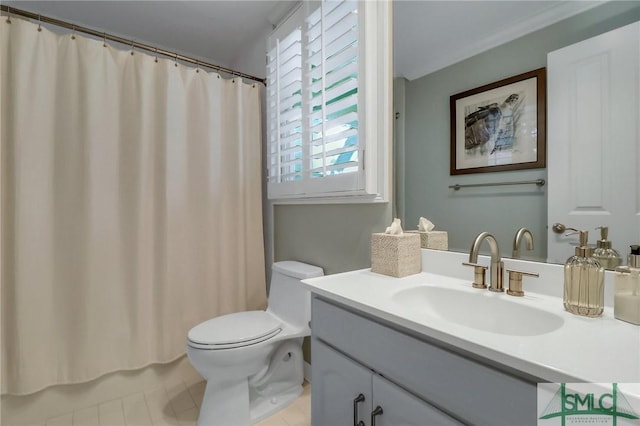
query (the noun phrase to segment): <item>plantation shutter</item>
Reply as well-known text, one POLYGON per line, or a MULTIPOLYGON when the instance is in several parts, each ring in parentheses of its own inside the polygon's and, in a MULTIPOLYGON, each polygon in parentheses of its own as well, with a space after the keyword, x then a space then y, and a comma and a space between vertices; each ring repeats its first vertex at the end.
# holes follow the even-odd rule
POLYGON ((306 47, 304 69, 308 74, 306 81, 309 85, 306 94, 308 118, 305 124, 310 128, 310 178, 312 179, 346 173, 353 173, 359 171, 358 98, 358 18, 356 1, 323 2, 305 21, 304 36, 306 47))
POLYGON ((268 154, 268 185, 270 198, 305 195, 310 196, 321 196, 331 193, 363 190, 360 159, 362 146, 358 132, 358 2, 353 0, 315 2, 315 9, 309 12, 310 2, 288 21, 297 21, 299 25, 280 28, 273 35, 267 60, 269 141, 268 154))
POLYGON ((355 196, 359 202, 387 201, 390 178, 391 104, 391 3, 349 0, 326 0, 322 1, 306 1, 276 29, 269 39, 267 61, 267 104, 268 126, 267 162, 268 172, 267 186, 269 199, 343 199, 336 202, 352 202, 355 196))
POLYGON ((303 170, 302 155, 302 39, 300 27, 296 27, 290 32, 286 32, 282 38, 274 36, 274 44, 268 53, 267 64, 267 75, 268 83, 267 87, 268 133, 268 182, 272 183, 289 182, 301 179, 303 170))

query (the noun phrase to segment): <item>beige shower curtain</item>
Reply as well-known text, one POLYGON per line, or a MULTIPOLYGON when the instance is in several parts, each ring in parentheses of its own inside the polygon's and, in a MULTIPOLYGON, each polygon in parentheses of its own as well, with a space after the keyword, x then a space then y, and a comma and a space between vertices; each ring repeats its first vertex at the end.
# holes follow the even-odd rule
POLYGON ((266 305, 261 198, 261 140, 260 87, 174 63, 135 51, 123 51, 80 36, 60 35, 14 17, 11 24, 0 21, 2 223, 2 393, 27 394, 55 384, 85 381, 116 370, 132 369, 177 358, 185 352, 186 332, 195 324, 215 316, 236 311, 262 308, 266 305))

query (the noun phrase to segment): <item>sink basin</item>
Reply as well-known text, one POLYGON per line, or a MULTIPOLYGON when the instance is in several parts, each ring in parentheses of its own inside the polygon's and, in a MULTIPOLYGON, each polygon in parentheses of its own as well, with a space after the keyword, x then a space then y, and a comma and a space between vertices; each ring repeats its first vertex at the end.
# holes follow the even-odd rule
POLYGON ((519 336, 531 336, 549 333, 561 327, 564 322, 563 318, 550 312, 514 302, 511 297, 504 294, 492 293, 486 290, 466 291, 459 289, 425 285, 401 290, 392 296, 392 301, 407 309, 416 311, 423 315, 432 317, 466 327, 499 334, 519 336))

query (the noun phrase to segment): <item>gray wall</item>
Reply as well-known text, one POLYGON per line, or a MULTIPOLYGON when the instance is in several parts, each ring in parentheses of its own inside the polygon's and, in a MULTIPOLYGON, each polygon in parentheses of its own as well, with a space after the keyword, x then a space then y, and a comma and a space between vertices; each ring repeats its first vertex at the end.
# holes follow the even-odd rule
POLYGON ((276 205, 274 210, 275 260, 298 260, 324 267, 325 274, 329 274, 370 267, 370 240, 372 232, 383 232, 391 220, 391 203, 375 204, 323 205, 276 205))
MULTIPOLYGON (((503 256, 510 256, 513 236, 518 227, 526 226, 534 233, 536 250, 522 257, 546 259, 547 205, 546 189, 533 186, 523 186, 462 189, 458 191, 448 189, 448 185, 519 180, 546 179, 546 169, 453 176, 449 175, 450 141, 449 100, 451 95, 508 77, 546 66, 547 53, 640 19, 640 2, 610 2, 581 14, 488 51, 444 69, 412 81, 405 81, 404 106, 406 111, 403 147, 404 158, 396 158, 396 166, 403 169, 396 174, 404 177, 404 193, 397 196, 404 201, 403 211, 404 222, 414 223, 419 216, 426 216, 436 224, 436 229, 448 230, 450 250, 468 251, 475 235, 482 231, 492 232, 498 238, 503 256)), ((395 104, 403 102, 397 98, 395 104)))
MULTIPOLYGON (((370 267, 370 240, 372 232, 383 232, 391 219, 391 203, 379 203, 381 204, 319 205, 273 205, 274 243, 274 260, 296 260, 322 267, 326 275, 370 267)), ((305 338, 303 353, 305 361, 311 362, 310 340, 305 338)))

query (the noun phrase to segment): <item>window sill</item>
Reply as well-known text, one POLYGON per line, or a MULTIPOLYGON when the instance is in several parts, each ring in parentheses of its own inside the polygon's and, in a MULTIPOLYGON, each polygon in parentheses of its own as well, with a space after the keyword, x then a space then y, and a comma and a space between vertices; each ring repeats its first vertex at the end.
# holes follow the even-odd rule
POLYGON ((367 195, 351 195, 337 196, 299 197, 271 199, 267 200, 274 205, 281 205, 326 204, 379 204, 388 203, 389 200, 379 196, 367 195))

